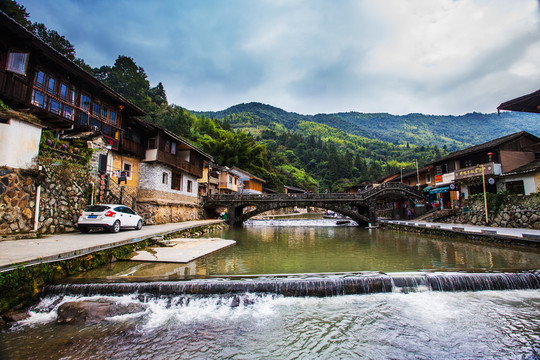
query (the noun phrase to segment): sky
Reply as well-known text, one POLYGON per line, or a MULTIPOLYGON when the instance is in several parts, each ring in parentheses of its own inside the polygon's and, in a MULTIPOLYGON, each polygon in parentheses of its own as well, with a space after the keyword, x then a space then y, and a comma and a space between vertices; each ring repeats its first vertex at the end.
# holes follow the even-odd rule
POLYGON ((381 112, 399 115, 413 113, 460 115, 471 112, 493 113, 500 103, 540 89, 540 0, 158 0, 18 0, 29 12, 31 21, 40 22, 63 35, 75 46, 78 55, 91 66, 113 65, 119 55, 131 56, 145 71, 152 87, 162 81, 169 102, 194 111, 218 111, 240 103, 259 102, 302 114, 332 113, 354 111, 368 113, 381 112))

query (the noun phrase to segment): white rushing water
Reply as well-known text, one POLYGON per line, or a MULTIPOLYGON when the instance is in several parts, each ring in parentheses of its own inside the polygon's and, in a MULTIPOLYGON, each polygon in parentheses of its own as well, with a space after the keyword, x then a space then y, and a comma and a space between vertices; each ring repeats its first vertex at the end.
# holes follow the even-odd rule
POLYGON ((118 297, 63 297, 53 296, 43 299, 28 318, 0 337, 3 358, 40 359, 44 358, 73 359, 89 358, 102 359, 145 359, 152 358, 175 359, 251 359, 255 358, 290 359, 490 359, 535 359, 540 348, 540 292, 535 290, 448 293, 436 292, 398 293, 343 296, 324 298, 307 297, 301 298, 249 294, 238 297, 179 297, 144 299, 136 294, 118 297), (108 317, 104 321, 77 325, 56 325, 56 312, 62 303, 70 301, 94 301, 100 300, 140 306, 134 313, 108 317))

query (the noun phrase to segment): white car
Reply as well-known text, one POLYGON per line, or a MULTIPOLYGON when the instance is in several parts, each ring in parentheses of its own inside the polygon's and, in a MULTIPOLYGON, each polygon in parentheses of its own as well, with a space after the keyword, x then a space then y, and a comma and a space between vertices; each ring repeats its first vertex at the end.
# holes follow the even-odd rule
POLYGON ((107 229, 111 232, 116 233, 125 228, 133 228, 139 230, 142 228, 143 224, 142 218, 134 211, 130 208, 126 206, 118 204, 100 204, 96 205, 89 205, 82 211, 78 219, 78 229, 83 233, 88 233, 91 228, 100 228, 107 229))

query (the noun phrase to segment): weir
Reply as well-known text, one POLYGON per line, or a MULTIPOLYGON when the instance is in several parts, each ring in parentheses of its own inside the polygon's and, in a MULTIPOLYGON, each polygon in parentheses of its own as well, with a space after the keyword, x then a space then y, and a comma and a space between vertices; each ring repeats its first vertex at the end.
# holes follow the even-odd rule
POLYGON ((250 293, 257 294, 272 294, 295 297, 311 296, 322 297, 345 295, 396 292, 441 291, 447 292, 468 291, 540 289, 540 272, 503 273, 405 273, 371 274, 367 275, 355 274, 335 276, 304 278, 264 278, 233 280, 212 279, 204 280, 158 282, 78 284, 51 285, 44 288, 44 295, 73 295, 92 296, 97 295, 118 296, 130 294, 138 294, 154 297, 162 297, 182 295, 230 295, 250 293))

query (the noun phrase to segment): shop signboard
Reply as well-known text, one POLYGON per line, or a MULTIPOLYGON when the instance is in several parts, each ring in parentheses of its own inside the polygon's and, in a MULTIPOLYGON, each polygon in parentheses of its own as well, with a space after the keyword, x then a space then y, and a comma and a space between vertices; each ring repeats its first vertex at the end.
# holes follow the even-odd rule
POLYGON ((484 175, 490 175, 494 174, 494 164, 492 163, 488 163, 486 164, 482 164, 471 167, 466 168, 455 171, 455 180, 465 179, 468 178, 480 176, 482 175, 482 165, 484 168, 484 175))

